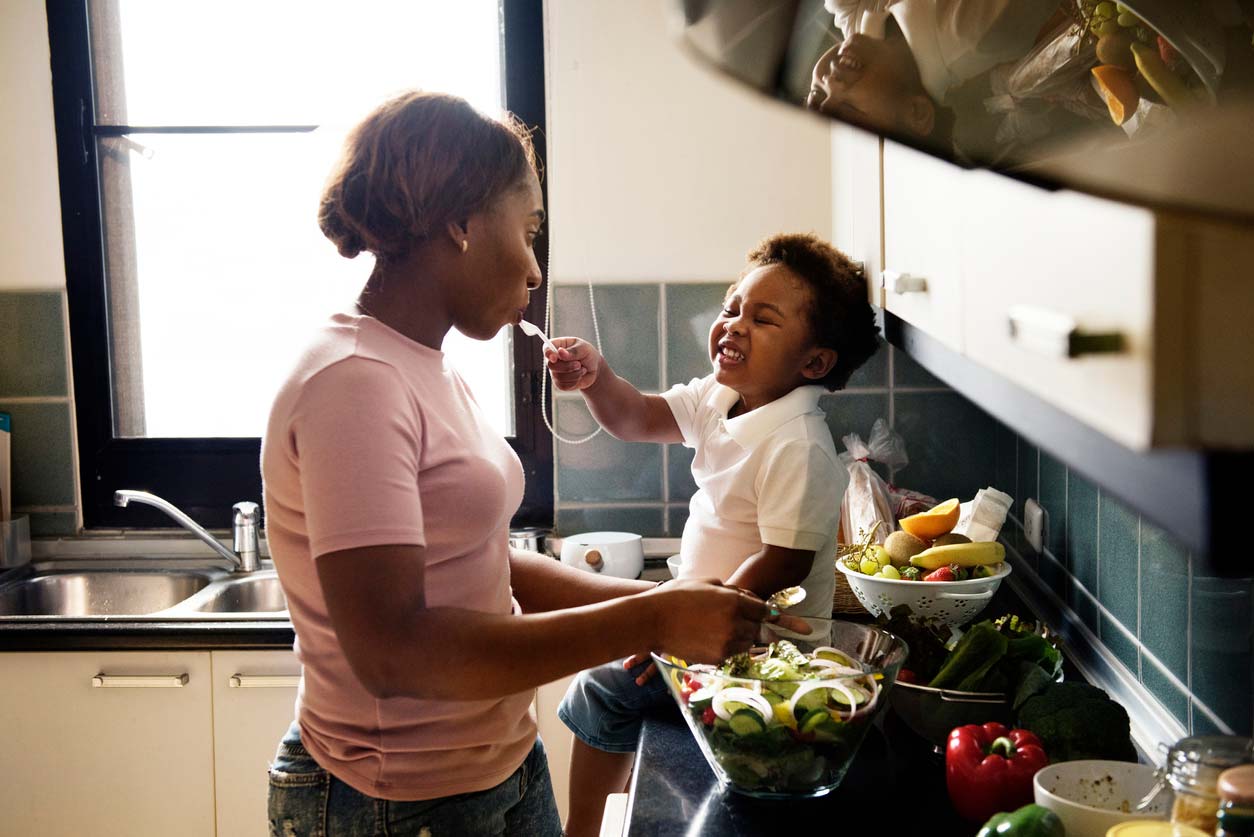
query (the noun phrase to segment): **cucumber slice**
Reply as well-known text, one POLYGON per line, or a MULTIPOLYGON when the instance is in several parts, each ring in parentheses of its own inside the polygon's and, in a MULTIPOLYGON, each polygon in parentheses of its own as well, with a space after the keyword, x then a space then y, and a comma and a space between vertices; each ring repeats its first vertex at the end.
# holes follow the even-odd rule
MULTIPOLYGON (((846 689, 855 697, 859 707, 865 705, 870 699, 870 694, 864 690, 858 687, 850 685, 846 685, 846 689)), ((835 689, 831 689, 829 693, 833 701, 844 706, 850 706, 849 699, 841 692, 835 689)))
POLYGON ((757 734, 764 732, 766 728, 764 721, 758 713, 750 709, 741 709, 734 712, 728 722, 732 731, 738 735, 743 736, 757 734))
POLYGON ((811 733, 823 723, 830 720, 830 713, 825 709, 819 708, 815 708, 808 711, 799 723, 798 730, 803 733, 811 733))

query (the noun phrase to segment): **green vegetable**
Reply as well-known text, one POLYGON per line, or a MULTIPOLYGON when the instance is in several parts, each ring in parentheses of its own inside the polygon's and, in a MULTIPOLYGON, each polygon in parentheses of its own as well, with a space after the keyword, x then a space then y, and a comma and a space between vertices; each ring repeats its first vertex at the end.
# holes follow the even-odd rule
POLYGON ((985 621, 973 625, 961 638, 940 670, 928 685, 934 688, 943 688, 964 691, 976 691, 989 671, 1005 656, 1009 643, 1005 635, 996 630, 991 622, 985 621))
POLYGON ((728 723, 733 733, 742 736, 765 732, 766 725, 758 713, 750 709, 739 709, 733 713, 728 723))
MULTIPOLYGON (((882 624, 883 628, 905 640, 909 648, 907 667, 917 675, 922 683, 929 681, 940 669, 949 653, 946 644, 952 631, 947 627, 929 620, 921 620, 913 617, 909 605, 898 605, 890 610, 889 619, 882 624)), ((909 567, 914 570, 918 573, 918 567, 909 567)))
POLYGON ((977 837, 1064 837, 1064 826, 1056 814, 1040 805, 1030 804, 1011 812, 995 814, 978 832, 977 837))
POLYGON ((1018 712, 1017 725, 1035 733, 1041 740, 1052 761, 1066 761, 1084 759, 1100 759, 1137 761, 1137 754, 1130 738, 1130 722, 1126 710, 1100 689, 1083 682, 1051 683, 1038 693, 1024 700, 1018 712))

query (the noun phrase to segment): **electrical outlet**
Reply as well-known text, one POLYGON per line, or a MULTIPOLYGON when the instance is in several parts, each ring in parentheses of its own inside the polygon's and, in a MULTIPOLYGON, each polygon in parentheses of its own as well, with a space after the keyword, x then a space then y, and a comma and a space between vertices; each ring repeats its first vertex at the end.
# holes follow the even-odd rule
POLYGON ((1043 549, 1044 510, 1033 498, 1026 499, 1023 526, 1026 540, 1035 552, 1040 553, 1043 549))

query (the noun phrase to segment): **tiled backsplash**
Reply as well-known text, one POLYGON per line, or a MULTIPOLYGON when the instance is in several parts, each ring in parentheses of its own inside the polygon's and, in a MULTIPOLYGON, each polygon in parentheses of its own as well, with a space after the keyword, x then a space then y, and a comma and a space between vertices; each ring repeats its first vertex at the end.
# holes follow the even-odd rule
MULTIPOLYGON (((885 345, 854 377, 849 388, 821 401, 836 439, 851 431, 866 437, 875 418, 886 417, 905 438, 911 462, 892 477, 896 483, 940 497, 971 497, 978 488, 992 484, 1016 497, 1010 539, 1047 586, 1185 728, 1198 733, 1227 729, 1249 735, 1254 724, 1254 580, 1211 578, 1201 561, 1148 521, 948 388, 900 352, 885 345), (1016 525, 1030 496, 1047 510, 1045 548, 1039 556, 1027 547, 1016 525)), ((0 293, 0 335, 7 337, 0 355, 0 410, 13 414, 14 512, 29 514, 35 536, 72 535, 78 522, 63 292, 8 291, 0 293)), ((584 445, 557 444, 557 528, 562 533, 615 527, 654 536, 680 535, 693 485, 688 468, 692 453, 679 445, 624 444, 603 433, 584 445)), ((706 373, 706 333, 726 289, 723 284, 627 284, 597 286, 595 293, 603 348, 614 369, 648 392, 706 373)), ((555 290, 557 317, 550 334, 593 336, 586 287, 562 285, 555 290)), ((594 426, 579 396, 560 395, 557 407, 559 431, 582 436, 594 426)))
POLYGON ((0 411, 12 414, 12 461, 13 513, 30 515, 32 535, 73 535, 77 528, 77 513, 72 439, 73 415, 71 406, 64 313, 64 293, 59 291, 0 291, 0 411))
MULTIPOLYGON (((1226 729, 1249 735, 1254 724, 1254 581, 1214 578, 1167 534, 950 389, 902 353, 886 345, 851 380, 849 388, 821 400, 840 451, 840 437, 852 430, 866 438, 875 419, 884 416, 905 439, 910 463, 893 476, 894 482, 938 497, 970 497, 980 488, 992 484, 1016 497, 1009 539, 1049 588, 1127 668, 1133 678, 1187 729, 1198 733, 1226 729), (1027 497, 1036 499, 1048 512, 1044 551, 1039 555, 1028 547, 1018 526, 1027 497)), ((556 444, 557 528, 562 534, 599 529, 622 529, 654 536, 679 536, 694 487, 688 469, 692 452, 682 447, 623 443, 603 433, 583 445, 556 444)), ((615 371, 645 391, 656 391, 707 373, 706 335, 727 287, 722 284, 625 284, 596 286, 595 294, 603 351, 615 371)), ((560 286, 555 289, 556 320, 550 333, 594 338, 586 286, 560 286)), ((580 397, 562 394, 557 397, 558 430, 565 436, 582 437, 595 427, 580 397)))

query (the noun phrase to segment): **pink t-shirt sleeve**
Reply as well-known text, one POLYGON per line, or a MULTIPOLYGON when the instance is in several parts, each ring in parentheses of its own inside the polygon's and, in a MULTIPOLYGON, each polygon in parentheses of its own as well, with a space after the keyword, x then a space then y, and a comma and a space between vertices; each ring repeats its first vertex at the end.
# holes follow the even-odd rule
POLYGON ((396 369, 381 361, 355 356, 334 363, 315 374, 304 387, 291 421, 292 449, 299 465, 311 557, 345 549, 392 544, 425 545, 423 510, 417 482, 422 436, 421 418, 396 369))

